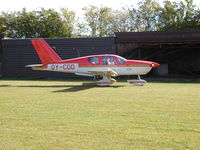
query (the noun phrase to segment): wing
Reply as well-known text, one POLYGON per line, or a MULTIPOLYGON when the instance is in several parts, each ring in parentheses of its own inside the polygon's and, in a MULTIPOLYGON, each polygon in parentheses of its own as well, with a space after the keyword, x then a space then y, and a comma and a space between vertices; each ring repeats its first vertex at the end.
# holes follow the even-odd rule
POLYGON ((103 76, 114 76, 112 77, 118 76, 117 72, 116 72, 111 69, 107 70, 103 70, 93 71, 89 71, 91 74, 103 76))

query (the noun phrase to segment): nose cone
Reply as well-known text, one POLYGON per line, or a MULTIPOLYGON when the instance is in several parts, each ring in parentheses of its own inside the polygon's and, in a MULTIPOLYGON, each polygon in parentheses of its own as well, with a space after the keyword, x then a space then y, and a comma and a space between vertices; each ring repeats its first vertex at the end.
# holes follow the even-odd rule
POLYGON ((155 62, 151 62, 151 66, 152 68, 156 68, 157 67, 161 65, 155 62))
POLYGON ((149 61, 134 60, 127 60, 126 63, 128 65, 141 66, 151 66, 149 67, 155 68, 161 65, 155 62, 149 61))

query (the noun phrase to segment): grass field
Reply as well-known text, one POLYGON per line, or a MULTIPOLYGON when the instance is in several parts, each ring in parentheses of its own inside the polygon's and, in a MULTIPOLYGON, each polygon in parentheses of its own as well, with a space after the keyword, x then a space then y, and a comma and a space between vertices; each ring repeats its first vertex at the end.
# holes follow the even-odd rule
POLYGON ((149 83, 145 86, 141 87, 130 85, 124 82, 119 82, 110 87, 99 87, 89 84, 82 85, 82 81, 40 81, 0 80, 0 149, 3 150, 60 150, 64 149, 75 150, 135 150, 139 149, 144 150, 180 150, 187 149, 195 150, 200 149, 200 84, 190 83, 149 83))

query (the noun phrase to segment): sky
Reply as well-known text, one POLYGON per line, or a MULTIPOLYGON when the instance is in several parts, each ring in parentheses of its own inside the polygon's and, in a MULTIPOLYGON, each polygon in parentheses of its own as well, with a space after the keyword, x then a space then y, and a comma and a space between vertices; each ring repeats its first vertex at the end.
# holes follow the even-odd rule
MULTIPOLYGON (((67 8, 76 12, 77 16, 82 16, 84 11, 82 11, 82 8, 90 5, 101 6, 105 6, 109 7, 113 9, 119 9, 123 7, 129 6, 133 6, 136 8, 137 3, 142 0, 2 0, 1 3, 0 7, 0 11, 18 11, 23 9, 21 8, 25 8, 28 10, 35 10, 41 8, 46 8, 44 9, 52 8, 58 11, 61 9, 59 8, 67 8)), ((193 0, 195 5, 200 5, 200 0, 193 0)), ((161 3, 159 4, 162 4, 164 0, 157 0, 161 3)), ((175 1, 181 1, 179 0, 172 0, 175 1)))

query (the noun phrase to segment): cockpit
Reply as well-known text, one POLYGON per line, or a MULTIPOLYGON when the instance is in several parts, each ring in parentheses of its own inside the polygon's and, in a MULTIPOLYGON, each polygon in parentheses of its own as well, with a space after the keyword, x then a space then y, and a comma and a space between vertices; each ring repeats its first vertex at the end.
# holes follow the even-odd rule
POLYGON ((101 56, 94 56, 88 57, 88 62, 92 64, 99 64, 108 65, 123 64, 126 62, 126 59, 120 56, 114 55, 105 55, 101 56))
POLYGON ((116 62, 113 57, 114 56, 102 56, 102 64, 107 65, 112 65, 116 64, 116 62))

